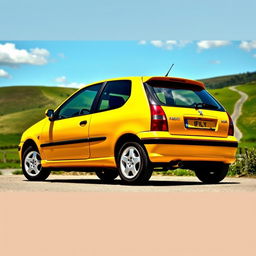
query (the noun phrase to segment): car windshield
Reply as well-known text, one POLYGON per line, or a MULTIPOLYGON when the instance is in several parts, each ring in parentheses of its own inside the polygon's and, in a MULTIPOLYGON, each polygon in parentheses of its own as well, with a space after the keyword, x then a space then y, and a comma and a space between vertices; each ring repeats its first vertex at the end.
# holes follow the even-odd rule
POLYGON ((180 107, 200 109, 208 109, 221 111, 225 111, 223 107, 205 90, 200 87, 196 86, 190 86, 186 85, 182 86, 181 85, 177 86, 172 86, 164 87, 156 84, 149 86, 150 90, 152 93, 162 105, 167 106, 180 107))

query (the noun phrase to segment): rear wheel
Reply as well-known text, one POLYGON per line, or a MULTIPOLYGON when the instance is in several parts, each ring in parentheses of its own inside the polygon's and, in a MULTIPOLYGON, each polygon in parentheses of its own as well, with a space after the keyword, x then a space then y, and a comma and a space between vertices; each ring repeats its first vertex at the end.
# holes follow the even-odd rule
POLYGON ((210 164, 206 165, 203 165, 199 167, 195 170, 195 173, 199 180, 200 180, 204 183, 209 184, 214 184, 218 183, 223 180, 226 176, 229 168, 229 165, 227 164, 210 164))
POLYGON ((147 154, 145 150, 139 143, 135 142, 126 142, 119 150, 117 159, 119 175, 124 182, 128 184, 142 184, 146 182, 150 179, 153 170, 150 166, 149 160, 147 154))
POLYGON ((37 149, 31 146, 29 146, 25 151, 22 158, 22 167, 23 173, 26 178, 31 181, 42 181, 46 179, 50 174, 51 171, 49 169, 45 168, 42 167, 41 162, 41 158, 40 154, 37 149))
POLYGON ((118 171, 115 169, 99 169, 95 171, 95 172, 98 177, 99 178, 104 182, 108 183, 114 181, 114 179, 118 177, 118 171))

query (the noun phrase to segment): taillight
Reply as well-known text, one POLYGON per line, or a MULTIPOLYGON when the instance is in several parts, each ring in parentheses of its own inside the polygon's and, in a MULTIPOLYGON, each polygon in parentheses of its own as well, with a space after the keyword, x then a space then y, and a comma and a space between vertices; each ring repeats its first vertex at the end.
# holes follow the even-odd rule
POLYGON ((165 114, 161 106, 157 105, 150 104, 151 116, 151 131, 168 131, 167 119, 165 114))
POLYGON ((228 112, 227 113, 229 120, 229 125, 228 134, 229 136, 233 136, 234 134, 234 125, 231 117, 228 112))

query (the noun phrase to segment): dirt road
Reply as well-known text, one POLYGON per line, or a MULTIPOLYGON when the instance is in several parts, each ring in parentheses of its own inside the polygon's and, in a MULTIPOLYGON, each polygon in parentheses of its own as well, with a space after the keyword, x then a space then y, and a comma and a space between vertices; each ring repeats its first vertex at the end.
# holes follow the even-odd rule
POLYGON ((243 137, 242 133, 237 126, 237 121, 240 116, 242 113, 242 107, 244 103, 248 98, 248 95, 245 93, 237 89, 236 86, 230 86, 229 89, 238 93, 242 96, 240 98, 236 103, 234 109, 234 111, 231 116, 234 123, 235 131, 235 137, 239 140, 243 137))

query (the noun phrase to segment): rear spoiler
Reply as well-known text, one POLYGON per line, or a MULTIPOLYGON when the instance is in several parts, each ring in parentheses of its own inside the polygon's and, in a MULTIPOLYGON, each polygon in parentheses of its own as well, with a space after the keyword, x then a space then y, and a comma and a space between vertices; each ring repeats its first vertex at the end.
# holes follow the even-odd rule
POLYGON ((186 84, 199 86, 204 89, 205 89, 205 87, 204 83, 197 81, 188 79, 172 77, 142 77, 143 84, 144 82, 155 81, 168 81, 177 83, 181 83, 186 84))

